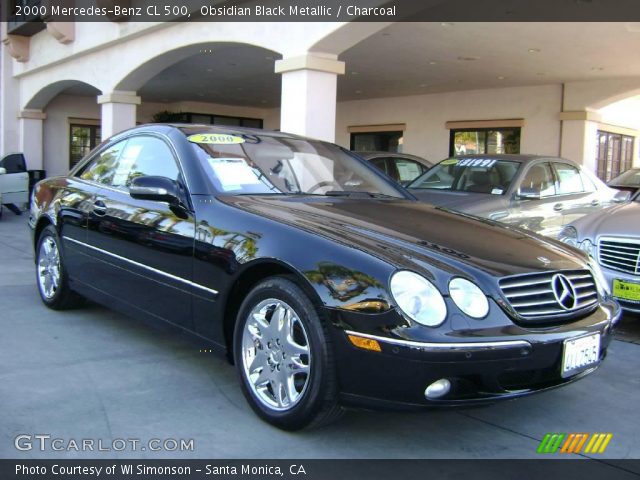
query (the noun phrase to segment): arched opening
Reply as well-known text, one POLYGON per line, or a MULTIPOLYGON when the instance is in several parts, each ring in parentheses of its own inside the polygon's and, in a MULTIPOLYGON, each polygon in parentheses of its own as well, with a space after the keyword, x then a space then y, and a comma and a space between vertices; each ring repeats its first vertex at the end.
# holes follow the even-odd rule
POLYGON ((101 141, 100 128, 100 110, 96 102, 96 96, 102 92, 94 86, 78 80, 69 79, 54 82, 43 87, 24 104, 24 112, 39 111, 43 113, 39 118, 23 120, 22 130, 23 146, 28 168, 33 169, 44 169, 48 176, 64 174, 79 160, 101 141))
POLYGON ((274 73, 274 62, 282 56, 271 50, 246 43, 224 42, 209 42, 185 46, 156 56, 142 63, 115 84, 115 91, 135 92, 142 100, 137 109, 137 122, 142 123, 157 121, 177 121, 195 123, 223 124, 263 128, 278 128, 278 110, 280 103, 280 76, 274 73))

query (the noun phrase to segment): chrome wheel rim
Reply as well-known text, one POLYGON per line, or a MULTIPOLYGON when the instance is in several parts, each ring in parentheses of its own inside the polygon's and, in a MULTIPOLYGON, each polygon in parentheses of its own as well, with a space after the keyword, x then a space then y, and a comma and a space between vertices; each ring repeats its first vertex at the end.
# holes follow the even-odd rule
POLYGON ((41 243, 38 254, 38 262, 37 266, 38 274, 38 282, 39 288, 42 294, 46 299, 50 299, 54 297, 60 286, 60 257, 57 245, 51 237, 47 235, 41 243))
POLYGON ((277 411, 284 411, 293 408, 302 398, 309 384, 311 357, 307 332, 297 313, 286 303, 278 299, 270 298, 260 302, 250 312, 244 327, 242 337, 242 350, 243 372, 248 385, 253 394, 264 406, 277 411))

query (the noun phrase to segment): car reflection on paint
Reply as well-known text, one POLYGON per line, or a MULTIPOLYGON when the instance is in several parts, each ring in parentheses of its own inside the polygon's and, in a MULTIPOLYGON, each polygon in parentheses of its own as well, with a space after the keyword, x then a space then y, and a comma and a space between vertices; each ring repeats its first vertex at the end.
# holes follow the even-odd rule
POLYGON ((38 290, 43 303, 54 310, 75 307, 86 297, 137 318, 163 321, 193 335, 200 347, 226 354, 234 364, 246 401, 261 418, 279 427, 292 430, 330 422, 348 406, 407 408, 465 405, 511 399, 568 384, 595 371, 605 356, 620 309, 604 287, 599 266, 574 248, 489 221, 419 202, 364 160, 335 145, 278 132, 197 125, 145 125, 121 133, 98 146, 66 176, 48 179, 36 185, 30 219, 34 242, 38 290))

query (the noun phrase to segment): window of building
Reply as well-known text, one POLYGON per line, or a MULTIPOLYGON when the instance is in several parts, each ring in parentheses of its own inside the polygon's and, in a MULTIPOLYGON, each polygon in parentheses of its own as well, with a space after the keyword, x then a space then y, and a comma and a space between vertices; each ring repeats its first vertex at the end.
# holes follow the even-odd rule
POLYGON ((520 153, 520 149, 521 127, 510 127, 508 128, 476 128, 450 129, 450 138, 449 155, 452 156, 470 154, 516 154, 520 153))
POLYGON ((99 125, 77 124, 73 122, 70 126, 70 134, 69 167, 71 169, 86 155, 101 142, 101 131, 99 125))
POLYGON ((617 176, 632 167, 634 151, 634 137, 605 131, 598 131, 597 174, 600 179, 606 182, 617 176))
POLYGON ((403 131, 379 131, 377 132, 355 132, 351 133, 350 148, 353 151, 375 151, 398 152, 402 151, 403 131))
POLYGON ((205 114, 185 112, 180 114, 177 121, 185 123, 203 124, 227 126, 233 126, 263 129, 263 120, 258 118, 240 117, 211 114, 205 114))

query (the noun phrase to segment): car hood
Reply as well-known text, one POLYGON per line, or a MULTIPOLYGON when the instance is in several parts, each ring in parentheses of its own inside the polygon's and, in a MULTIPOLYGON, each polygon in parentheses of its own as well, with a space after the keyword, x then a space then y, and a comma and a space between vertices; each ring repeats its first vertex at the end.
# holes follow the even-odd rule
POLYGON ((578 235, 580 239, 588 238, 595 241, 600 236, 621 236, 640 237, 640 206, 640 202, 635 201, 630 203, 620 204, 594 213, 581 218, 571 224, 578 231, 578 235))
POLYGON ((501 276, 536 271, 586 268, 583 259, 561 243, 526 233, 522 230, 419 202, 407 200, 395 200, 318 197, 229 196, 220 198, 226 203, 261 216, 327 237, 369 253, 397 266, 420 269, 425 262, 444 270, 454 270, 470 266, 494 276, 501 276))
POLYGON ((408 189, 415 197, 424 202, 439 206, 444 206, 450 209, 470 213, 481 216, 488 216, 493 210, 498 208, 505 202, 503 196, 483 193, 476 193, 449 191, 430 189, 408 189))

